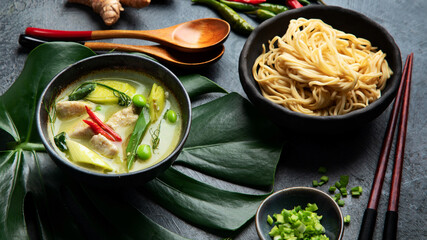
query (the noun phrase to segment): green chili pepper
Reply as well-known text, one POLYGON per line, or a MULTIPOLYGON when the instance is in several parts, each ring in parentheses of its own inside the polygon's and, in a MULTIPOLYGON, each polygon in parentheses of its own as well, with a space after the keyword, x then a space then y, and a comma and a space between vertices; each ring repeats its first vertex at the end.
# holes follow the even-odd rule
POLYGON ((254 27, 252 26, 244 19, 231 8, 228 6, 222 3, 215 0, 192 0, 192 2, 203 4, 204 4, 212 8, 218 12, 230 25, 233 30, 239 33, 246 35, 248 35, 253 31, 254 27))
POLYGON ((87 84, 83 84, 81 85, 72 92, 68 97, 70 101, 74 101, 79 100, 84 98, 95 89, 96 85, 97 84, 91 83, 87 84))
POLYGON ((60 150, 63 152, 68 151, 68 148, 66 144, 66 133, 64 132, 62 132, 60 133, 54 137, 54 140, 55 144, 58 148, 60 150))
MULTIPOLYGON (((126 148, 127 165, 127 169, 129 170, 131 169, 135 159, 137 151, 137 149, 150 123, 150 120, 146 121, 144 113, 145 106, 141 111, 138 118, 133 131, 130 137, 129 142, 126 148)), ((149 114, 148 117, 149 119, 149 114)))
POLYGON ((298 2, 299 2, 304 6, 311 4, 310 1, 306 0, 298 0, 298 2))
POLYGON ((246 3, 238 2, 224 0, 220 0, 218 1, 224 4, 237 11, 245 12, 250 11, 254 11, 258 9, 257 5, 251 4, 246 3))
POLYGON ((253 14, 257 16, 257 18, 261 20, 262 21, 266 20, 275 16, 277 15, 267 10, 261 9, 257 9, 256 11, 248 12, 246 13, 251 14, 253 14))
POLYGON ((273 13, 278 14, 285 11, 289 10, 288 7, 284 6, 284 5, 268 3, 262 3, 257 6, 261 9, 267 10, 273 13))

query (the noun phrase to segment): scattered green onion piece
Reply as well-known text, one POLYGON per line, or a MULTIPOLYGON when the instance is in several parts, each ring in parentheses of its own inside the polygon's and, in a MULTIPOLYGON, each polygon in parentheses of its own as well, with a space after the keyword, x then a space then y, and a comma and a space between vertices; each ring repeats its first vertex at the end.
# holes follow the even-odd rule
POLYGON ((345 224, 349 224, 351 220, 351 219, 350 215, 346 215, 344 218, 344 222, 345 224))
POLYGON ((362 194, 360 192, 356 191, 351 191, 351 195, 354 197, 358 197, 362 194))
POLYGON ((318 181, 317 180, 313 180, 312 183, 313 187, 318 187, 319 185, 318 181))
POLYGON ((330 194, 331 193, 335 193, 335 192, 337 188, 335 186, 331 186, 329 189, 330 194))
POLYGON ((321 186, 325 184, 327 182, 321 181, 319 181, 318 184, 318 186, 321 186))
POLYGON ((343 199, 339 199, 337 202, 340 207, 343 207, 345 205, 345 201, 343 199))
POLYGON ((335 185, 335 187, 339 189, 340 187, 341 189, 341 183, 340 182, 336 182, 335 185))
POLYGON ((340 193, 336 193, 338 194, 335 194, 335 197, 338 201, 341 197, 341 194, 340 193))
POLYGON ((323 174, 325 174, 327 172, 327 168, 325 167, 319 167, 318 172, 318 173, 323 174))
POLYGON ((339 177, 341 178, 340 179, 339 181, 341 185, 341 187, 347 187, 349 180, 349 176, 347 175, 343 175, 339 177))
POLYGON ((339 189, 342 196, 346 197, 347 195, 347 189, 344 187, 342 187, 339 189))
POLYGON ((326 183, 329 181, 329 177, 327 176, 323 176, 319 179, 323 182, 326 183))
POLYGON ((361 186, 359 186, 351 188, 351 192, 358 192, 362 193, 363 190, 361 186))

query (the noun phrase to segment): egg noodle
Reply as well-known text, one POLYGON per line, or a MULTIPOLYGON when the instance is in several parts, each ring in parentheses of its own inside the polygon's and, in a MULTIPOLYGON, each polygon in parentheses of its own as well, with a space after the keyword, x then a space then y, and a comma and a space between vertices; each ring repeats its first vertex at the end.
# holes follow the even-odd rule
POLYGON ((307 114, 324 116, 333 115, 341 115, 365 107, 379 98, 388 78, 393 74, 385 58, 385 54, 371 45, 369 41, 335 29, 318 19, 310 19, 300 18, 290 22, 288 29, 284 36, 275 36, 269 43, 269 52, 263 44, 263 52, 256 60, 253 66, 253 75, 260 87, 264 97, 291 110, 307 114))

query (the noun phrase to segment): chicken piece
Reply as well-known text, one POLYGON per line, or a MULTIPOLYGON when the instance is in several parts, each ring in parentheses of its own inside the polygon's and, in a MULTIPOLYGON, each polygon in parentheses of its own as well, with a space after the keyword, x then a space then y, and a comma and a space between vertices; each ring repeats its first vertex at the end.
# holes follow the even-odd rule
POLYGON ((56 104, 56 113, 59 119, 66 119, 80 116, 86 113, 85 105, 86 106, 90 107, 90 104, 79 101, 61 101, 56 104))
POLYGON ((133 105, 115 113, 110 117, 106 123, 108 125, 115 130, 128 126, 135 123, 136 122, 138 118, 137 110, 133 105))
POLYGON ((100 134, 96 134, 98 135, 95 135, 91 138, 90 143, 91 144, 93 149, 102 155, 108 158, 112 158, 117 155, 119 151, 117 147, 109 140, 104 136, 100 134))
MULTIPOLYGON (((71 138, 82 139, 89 139, 95 134, 89 125, 88 125, 82 121, 79 121, 72 129, 67 132, 67 133, 71 138)), ((95 114, 96 116, 102 120, 103 118, 102 116, 96 113, 95 114)), ((86 118, 86 120, 88 120, 93 121, 89 118, 86 118)))
POLYGON ((82 139, 89 139, 95 134, 91 128, 85 123, 82 121, 77 124, 76 125, 68 134, 71 138, 82 139))

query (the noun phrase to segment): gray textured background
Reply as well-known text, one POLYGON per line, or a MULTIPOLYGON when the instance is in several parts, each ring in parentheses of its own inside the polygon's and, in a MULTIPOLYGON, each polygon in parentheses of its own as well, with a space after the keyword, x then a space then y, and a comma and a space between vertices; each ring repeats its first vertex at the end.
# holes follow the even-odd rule
MULTIPOLYGON (((411 102, 399 214, 399 226, 398 235, 399 239, 427 239, 427 202, 426 198, 427 182, 426 99, 427 92, 426 26, 427 0, 404 1, 400 0, 325 0, 326 4, 340 6, 361 12, 376 21, 387 29, 395 39, 401 50, 403 61, 410 52, 415 52, 411 102)), ((277 171, 275 189, 279 190, 286 187, 297 186, 310 186, 312 180, 320 177, 316 170, 319 165, 328 166, 330 181, 336 181, 342 173, 350 175, 350 185, 361 185, 364 189, 364 194, 358 199, 347 198, 343 213, 352 215, 352 223, 345 227, 344 239, 357 239, 363 212, 366 207, 383 137, 390 112, 390 107, 385 113, 368 125, 354 133, 332 137, 313 135, 299 135, 286 144, 277 171)), ((4 93, 18 76, 23 67, 28 53, 18 46, 18 37, 27 26, 67 30, 87 30, 106 29, 99 17, 86 7, 68 4, 63 0, 1 0, 0 9, 0 94, 4 93)), ((219 17, 216 13, 203 6, 192 5, 190 0, 154 0, 149 7, 139 10, 127 8, 118 23, 111 28, 116 29, 151 29, 160 28, 185 21, 206 17, 219 17)), ((220 61, 209 67, 199 70, 200 73, 215 81, 229 91, 235 91, 245 96, 238 77, 238 57, 245 41, 244 37, 232 33, 225 44, 226 52, 220 61)), ((141 204, 141 210, 169 229, 183 236, 194 239, 215 239, 220 238, 189 225, 173 216, 169 216, 164 209, 156 208, 146 199, 132 199, 141 204)), ((383 189, 375 235, 375 239, 381 239, 382 228, 387 204, 392 162, 390 161, 383 189)), ((257 239, 253 220, 235 239, 257 239)), ((141 44, 141 40, 111 40, 119 43, 141 44)), ((320 189, 327 190, 326 184, 320 189)), ((257 24, 249 18, 250 23, 257 24)))

